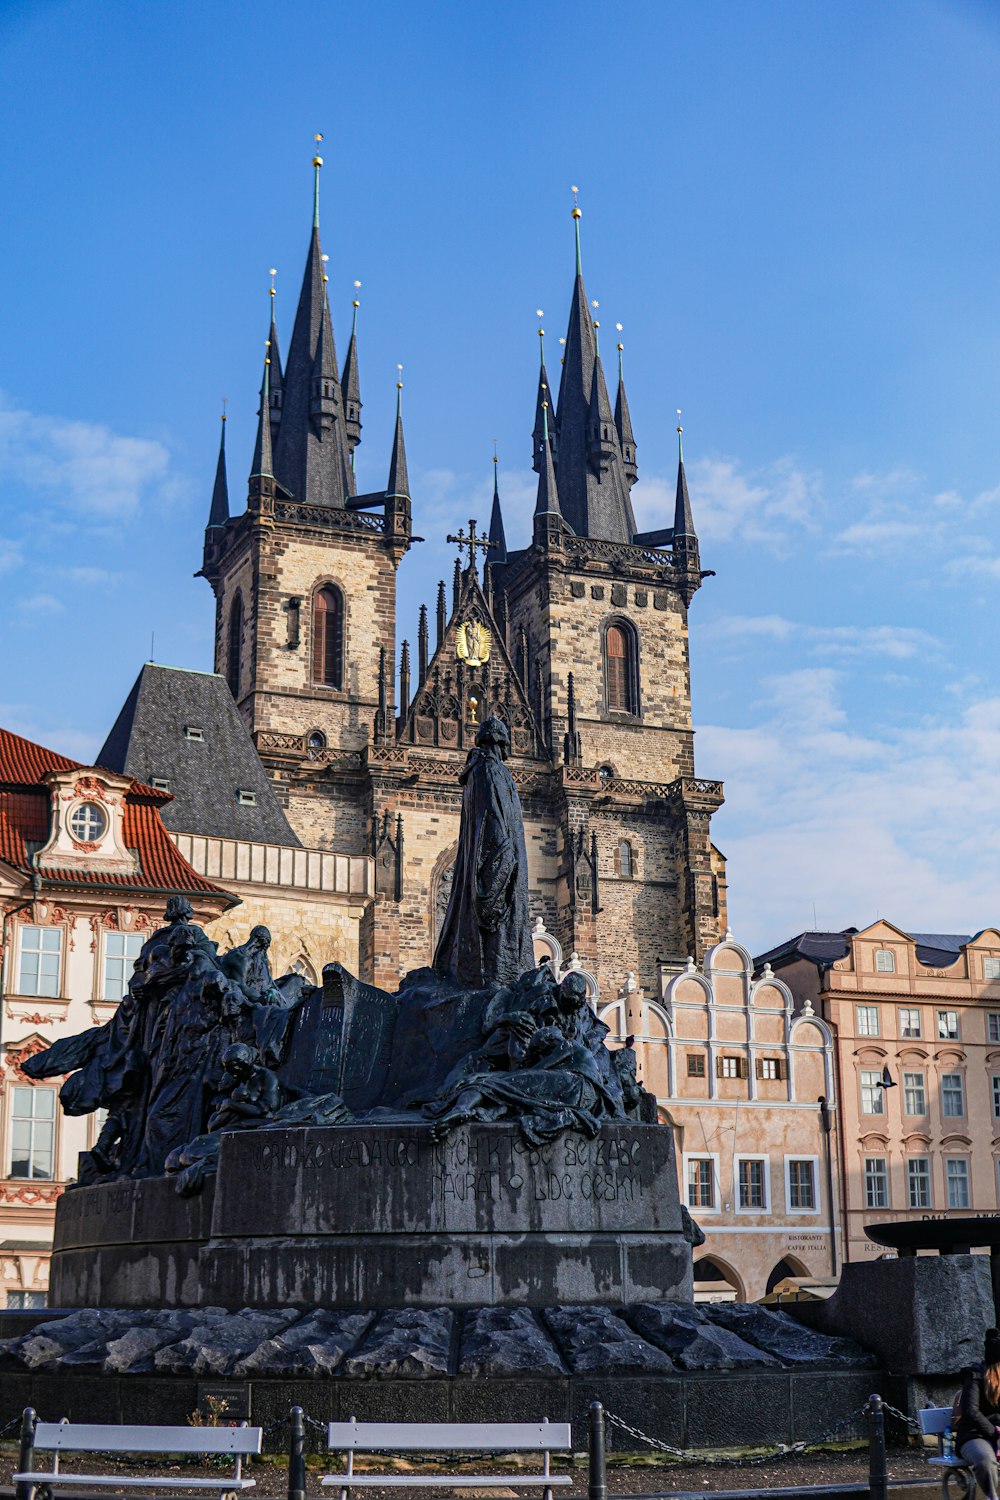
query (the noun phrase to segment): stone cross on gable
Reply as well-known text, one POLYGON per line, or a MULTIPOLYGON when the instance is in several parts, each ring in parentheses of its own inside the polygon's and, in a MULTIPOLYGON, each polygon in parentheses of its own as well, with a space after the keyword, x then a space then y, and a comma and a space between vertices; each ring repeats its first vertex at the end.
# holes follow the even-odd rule
POLYGON ((476 575, 477 565, 476 553, 477 549, 481 549, 485 555, 491 545, 486 534, 478 535, 476 518, 471 518, 469 522, 469 535, 460 529, 457 535, 449 535, 446 539, 449 544, 457 544, 461 550, 468 546, 468 565, 476 575))

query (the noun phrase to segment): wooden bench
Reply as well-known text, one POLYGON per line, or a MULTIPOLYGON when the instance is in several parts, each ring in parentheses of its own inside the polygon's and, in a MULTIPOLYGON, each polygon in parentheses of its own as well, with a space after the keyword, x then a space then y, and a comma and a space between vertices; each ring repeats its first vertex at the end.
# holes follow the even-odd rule
POLYGON ((37 1422, 30 1408, 24 1413, 19 1471, 12 1476, 18 1500, 51 1500, 60 1491, 71 1491, 74 1498, 92 1494, 106 1500, 106 1490, 134 1491, 149 1497, 150 1492, 189 1493, 203 1497, 213 1492, 222 1500, 254 1486, 256 1481, 242 1476, 244 1457, 261 1452, 262 1428, 245 1425, 217 1427, 89 1424, 37 1422), (146 1455, 233 1456, 233 1470, 212 1478, 157 1475, 146 1477, 117 1474, 86 1474, 60 1471, 60 1456, 69 1453, 104 1453, 124 1459, 146 1455), (37 1450, 52 1454, 50 1469, 36 1469, 33 1459, 37 1450))
POLYGON ((956 1454, 952 1458, 944 1454, 944 1434, 952 1429, 952 1409, 948 1407, 932 1407, 919 1410, 918 1414, 921 1432, 923 1436, 936 1436, 938 1440, 937 1453, 928 1458, 928 1462, 942 1470, 942 1492, 945 1500, 971 1500, 976 1492, 976 1484, 972 1468, 956 1454))
POLYGON ((551 1453, 572 1451, 572 1425, 545 1420, 535 1423, 366 1423, 352 1418, 349 1422, 328 1424, 329 1450, 346 1454, 346 1469, 340 1473, 323 1475, 321 1485, 339 1488, 339 1500, 347 1500, 351 1490, 364 1487, 434 1488, 534 1488, 543 1490, 543 1500, 551 1500, 554 1487, 572 1485, 572 1475, 551 1473, 551 1453), (542 1454, 542 1473, 488 1475, 450 1472, 445 1474, 354 1473, 355 1453, 383 1453, 505 1453, 526 1452, 542 1454))

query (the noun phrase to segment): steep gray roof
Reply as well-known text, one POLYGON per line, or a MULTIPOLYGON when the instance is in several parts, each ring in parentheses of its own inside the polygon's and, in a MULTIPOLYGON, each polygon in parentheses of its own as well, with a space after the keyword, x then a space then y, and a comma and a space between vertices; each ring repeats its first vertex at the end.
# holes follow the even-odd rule
MULTIPOLYGON (((775 970, 798 959, 805 959, 819 966, 826 966, 847 956, 851 939, 859 929, 851 927, 839 932, 813 931, 801 933, 755 958, 755 966, 759 971, 768 961, 775 970)), ((917 958, 924 966, 939 968, 949 967, 958 960, 960 949, 973 940, 970 934, 956 934, 910 933, 915 945, 917 958)))
POLYGON ((174 799, 160 810, 163 823, 172 831, 298 847, 300 843, 277 799, 227 685, 222 676, 145 663, 96 761, 106 769, 127 773, 150 785, 164 780, 174 799), (256 794, 254 806, 237 801, 238 791, 256 794), (201 730, 201 740, 189 737, 187 729, 201 730))

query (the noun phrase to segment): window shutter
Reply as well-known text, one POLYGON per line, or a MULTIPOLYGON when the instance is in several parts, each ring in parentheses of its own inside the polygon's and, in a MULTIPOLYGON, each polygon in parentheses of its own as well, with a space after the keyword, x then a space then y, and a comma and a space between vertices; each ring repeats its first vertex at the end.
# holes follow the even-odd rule
POLYGON ((759 1057, 756 1061, 755 1072, 757 1080, 763 1079, 764 1076, 763 1063, 759 1057))
POLYGON ((786 1063, 784 1059, 778 1059, 776 1062, 776 1075, 779 1080, 786 1078, 786 1063))
POLYGON ((748 1063, 746 1057, 740 1057, 737 1061, 737 1070, 739 1078, 744 1079, 748 1077, 748 1063))
POLYGON ((724 1076, 723 1059, 721 1056, 716 1058, 716 1073, 717 1077, 721 1078, 724 1076))

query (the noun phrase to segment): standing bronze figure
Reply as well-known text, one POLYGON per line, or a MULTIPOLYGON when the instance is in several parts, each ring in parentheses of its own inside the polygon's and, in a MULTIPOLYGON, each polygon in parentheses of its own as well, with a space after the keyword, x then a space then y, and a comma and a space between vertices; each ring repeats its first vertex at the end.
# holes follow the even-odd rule
POLYGON ((505 762, 510 750, 510 733, 501 719, 491 716, 481 727, 460 780, 464 787, 457 858, 450 900, 434 958, 434 969, 441 975, 470 988, 507 986, 535 965, 530 932, 526 853, 522 810, 514 779, 505 762))

